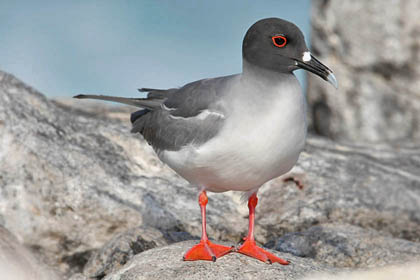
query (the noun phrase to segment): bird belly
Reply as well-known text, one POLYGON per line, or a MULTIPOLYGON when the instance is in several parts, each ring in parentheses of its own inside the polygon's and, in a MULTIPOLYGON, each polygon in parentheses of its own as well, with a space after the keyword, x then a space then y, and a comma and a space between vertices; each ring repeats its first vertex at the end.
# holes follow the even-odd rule
POLYGON ((212 192, 222 192, 231 190, 240 191, 248 191, 259 188, 264 183, 289 171, 295 164, 304 146, 306 135, 305 113, 302 95, 301 99, 295 100, 291 99, 279 100, 278 104, 272 104, 258 117, 252 112, 231 117, 218 135, 200 147, 187 146, 180 150, 161 153, 161 159, 182 176, 193 184, 199 185, 212 192))

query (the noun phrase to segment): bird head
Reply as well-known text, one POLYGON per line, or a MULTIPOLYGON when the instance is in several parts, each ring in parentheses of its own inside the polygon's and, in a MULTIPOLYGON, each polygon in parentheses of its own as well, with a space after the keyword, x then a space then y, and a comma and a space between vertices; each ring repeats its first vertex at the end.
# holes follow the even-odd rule
POLYGON ((337 81, 332 71, 313 56, 310 52, 306 45, 303 34, 299 28, 293 23, 277 18, 267 18, 259 21, 252 25, 247 32, 243 41, 243 59, 252 64, 262 68, 281 73, 289 73, 298 69, 303 69, 312 72, 333 85, 337 89, 337 81))

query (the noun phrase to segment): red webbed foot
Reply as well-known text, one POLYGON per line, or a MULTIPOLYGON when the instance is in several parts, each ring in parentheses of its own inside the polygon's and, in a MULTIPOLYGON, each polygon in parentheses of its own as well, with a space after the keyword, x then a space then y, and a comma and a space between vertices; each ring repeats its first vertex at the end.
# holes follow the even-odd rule
POLYGON ((229 253, 233 251, 233 247, 229 247, 212 243, 209 240, 205 241, 201 240, 200 243, 199 243, 195 245, 184 255, 183 260, 186 261, 205 260, 212 261, 216 261, 216 259, 229 253))
POLYGON ((255 241, 247 239, 241 246, 237 251, 238 252, 245 255, 255 258, 263 262, 270 263, 270 264, 275 263, 279 263, 283 265, 288 265, 289 263, 288 261, 280 258, 265 250, 260 247, 257 246, 255 241))
POLYGON ((279 263, 283 265, 288 265, 289 262, 276 256, 265 250, 257 246, 254 237, 254 226, 255 212, 255 208, 258 202, 258 199, 255 193, 250 196, 248 201, 249 215, 249 228, 248 237, 244 238, 245 242, 241 245, 237 252, 257 259, 264 262, 269 263, 279 263))

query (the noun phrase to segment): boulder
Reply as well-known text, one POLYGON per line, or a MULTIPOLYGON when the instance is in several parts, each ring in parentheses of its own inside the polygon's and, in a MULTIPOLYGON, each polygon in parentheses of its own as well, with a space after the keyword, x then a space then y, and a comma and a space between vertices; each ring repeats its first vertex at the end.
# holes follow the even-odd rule
POLYGON ((413 242, 393 237, 371 229, 363 229, 359 227, 341 224, 326 224, 312 227, 302 232, 289 233, 266 245, 278 251, 290 253, 297 256, 312 258, 318 262, 330 265, 336 267, 376 267, 394 263, 409 263, 416 260, 420 262, 420 243, 413 242))
POLYGON ((20 243, 16 237, 6 229, 0 225, 0 271, 1 279, 14 280, 59 280, 59 275, 53 269, 49 268, 38 259, 33 253, 20 243))
POLYGON ((293 176, 301 181, 302 187, 291 181, 285 183, 282 178, 273 180, 261 189, 259 205, 256 212, 257 221, 256 232, 265 239, 259 239, 260 243, 265 243, 282 235, 289 232, 302 231, 316 225, 327 223, 343 223, 376 230, 399 238, 416 242, 420 242, 420 178, 418 170, 420 170, 420 150, 417 144, 402 146, 376 145, 345 145, 315 137, 310 137, 297 165, 288 176, 293 176))
POLYGON ((108 242, 107 242, 91 256, 88 262, 84 267, 83 274, 93 278, 101 278, 117 270, 131 259, 135 255, 150 249, 167 245, 175 242, 194 239, 194 237, 185 232, 162 232, 156 229, 149 227, 137 227, 122 233, 118 234, 108 242))
POLYGON ((351 272, 343 272, 331 274, 323 273, 318 273, 314 275, 308 276, 301 280, 393 280, 398 279, 413 280, 417 280, 420 273, 420 262, 410 262, 412 263, 401 265, 402 264, 397 265, 389 266, 366 270, 359 270, 351 272))
POLYGON ((312 2, 312 25, 311 42, 313 54, 332 69, 336 75, 340 87, 336 90, 314 75, 308 75, 308 98, 310 117, 313 129, 319 134, 341 141, 376 142, 397 142, 420 139, 420 51, 420 22, 418 18, 420 2, 416 0, 383 1, 379 0, 367 1, 361 0, 344 2, 337 0, 317 0, 312 2))
POLYGON ((337 272, 334 268, 319 264, 310 259, 301 258, 288 254, 281 254, 281 257, 289 260, 292 263, 286 266, 278 264, 269 265, 259 261, 237 253, 232 253, 220 258, 215 262, 203 261, 186 262, 182 260, 182 254, 194 245, 195 241, 185 241, 168 246, 152 249, 139 254, 135 256, 124 266, 119 270, 105 277, 104 280, 115 280, 124 279, 129 280, 152 279, 255 279, 299 279, 306 275, 316 272, 337 272))

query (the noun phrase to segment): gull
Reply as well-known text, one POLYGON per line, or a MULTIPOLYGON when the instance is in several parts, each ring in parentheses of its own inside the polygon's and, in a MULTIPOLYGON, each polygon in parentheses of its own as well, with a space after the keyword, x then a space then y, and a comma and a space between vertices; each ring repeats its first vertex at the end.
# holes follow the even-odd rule
POLYGON ((147 98, 128 98, 99 95, 76 95, 80 99, 97 99, 118 102, 142 108, 131 115, 132 133, 140 133, 153 148, 159 159, 192 184, 197 186, 198 198, 202 219, 202 234, 200 242, 184 254, 184 261, 207 260, 213 261, 226 254, 235 251, 268 263, 279 263, 285 265, 290 263, 257 246, 254 236, 255 209, 258 203, 257 192, 263 184, 288 172, 295 164, 305 144, 307 132, 305 97, 293 72, 298 69, 304 69, 317 75, 337 88, 337 81, 332 71, 313 56, 307 47, 302 32, 295 24, 279 18, 266 18, 254 23, 247 32, 243 40, 242 50, 243 64, 242 73, 226 76, 195 81, 178 88, 164 89, 142 88, 138 91, 148 92, 147 98), (249 232, 242 245, 237 248, 215 244, 209 240, 206 231, 206 207, 208 200, 206 192, 225 192, 228 191, 243 191, 248 198, 249 218, 249 232))

